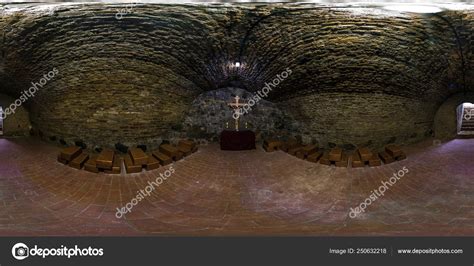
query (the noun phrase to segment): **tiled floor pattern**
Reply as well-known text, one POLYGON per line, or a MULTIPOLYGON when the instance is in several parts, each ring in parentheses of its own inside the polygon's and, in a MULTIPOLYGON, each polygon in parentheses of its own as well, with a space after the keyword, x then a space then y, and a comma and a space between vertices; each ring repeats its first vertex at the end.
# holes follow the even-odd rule
POLYGON ((474 235, 474 139, 460 139, 441 144, 430 140, 405 148, 408 155, 407 160, 375 168, 351 169, 330 167, 301 160, 281 152, 266 153, 261 148, 251 151, 221 151, 216 143, 200 147, 198 152, 173 165, 175 173, 122 219, 115 218, 116 208, 124 205, 168 167, 138 174, 116 176, 79 171, 57 163, 55 158, 60 148, 28 137, 15 139, 0 139, 0 235, 237 235, 455 235, 474 235), (350 208, 356 207, 393 174, 404 167, 410 171, 366 209, 365 213, 353 219, 349 217, 350 208))

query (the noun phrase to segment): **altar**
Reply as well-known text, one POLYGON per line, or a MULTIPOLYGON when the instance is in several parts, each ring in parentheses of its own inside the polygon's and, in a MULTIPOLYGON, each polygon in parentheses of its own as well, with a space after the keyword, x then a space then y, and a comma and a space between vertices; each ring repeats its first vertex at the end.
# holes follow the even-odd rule
POLYGON ((222 131, 220 135, 220 144, 221 150, 249 150, 256 149, 255 143, 256 137, 255 133, 252 131, 247 129, 247 123, 245 123, 245 129, 240 129, 240 119, 243 114, 242 109, 246 104, 238 101, 241 99, 239 96, 235 96, 235 102, 227 104, 233 109, 233 119, 234 117, 235 130, 228 130, 228 122, 226 126, 227 129, 222 131))
POLYGON ((255 133, 249 130, 233 131, 235 130, 223 130, 220 136, 220 144, 221 150, 247 150, 256 149, 255 142, 255 133))

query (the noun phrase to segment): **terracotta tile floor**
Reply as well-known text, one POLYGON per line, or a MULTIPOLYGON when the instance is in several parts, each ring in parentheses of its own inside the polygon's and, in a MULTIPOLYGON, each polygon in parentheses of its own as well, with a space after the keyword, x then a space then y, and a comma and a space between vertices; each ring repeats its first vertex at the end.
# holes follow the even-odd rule
POLYGON ((125 205, 135 193, 167 168, 131 175, 113 176, 76 170, 57 163, 55 159, 59 148, 33 139, 0 139, 0 235, 150 235, 154 234, 173 235, 415 235, 474 235, 474 139, 458 139, 437 146, 430 140, 406 148, 409 159, 378 168, 348 169, 329 167, 300 160, 281 152, 266 153, 260 148, 256 151, 230 152, 220 151, 217 145, 202 146, 198 152, 174 165, 176 172, 151 195, 141 202, 122 220, 115 218, 116 208, 125 205), (410 172, 398 181, 385 195, 369 206, 364 214, 354 219, 349 218, 349 208, 359 205, 380 183, 405 166, 410 172))

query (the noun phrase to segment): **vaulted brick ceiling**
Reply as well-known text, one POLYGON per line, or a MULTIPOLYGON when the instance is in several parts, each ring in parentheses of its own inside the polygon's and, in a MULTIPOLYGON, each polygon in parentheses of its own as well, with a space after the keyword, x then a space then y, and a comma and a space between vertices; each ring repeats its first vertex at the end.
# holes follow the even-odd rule
POLYGON ((294 70, 295 75, 278 90, 273 97, 281 97, 288 94, 341 90, 368 92, 377 90, 393 94, 415 97, 426 97, 430 91, 440 96, 446 96, 446 88, 439 88, 451 82, 461 87, 460 81, 447 72, 458 72, 461 64, 453 26, 457 29, 462 41, 463 56, 472 61, 470 41, 473 11, 454 11, 431 15, 395 14, 375 8, 341 8, 319 7, 311 5, 203 6, 173 6, 153 5, 132 7, 130 14, 124 14, 121 20, 116 19, 117 12, 122 7, 110 5, 70 6, 57 6, 53 14, 45 8, 32 7, 10 15, 4 12, 0 25, 4 26, 3 56, 2 60, 8 76, 18 81, 31 80, 47 71, 49 66, 61 67, 65 74, 76 76, 90 70, 105 72, 105 77, 113 76, 110 71, 121 71, 154 76, 175 84, 173 89, 185 87, 185 91, 214 89, 235 80, 250 90, 257 90, 287 67, 294 70), (237 60, 244 64, 239 71, 228 66, 237 60))
MULTIPOLYGON (((269 98, 294 112, 294 98, 304 99, 296 102, 312 105, 311 96, 337 93, 342 100, 349 94, 373 94, 400 97, 410 102, 428 103, 431 112, 451 94, 465 90, 473 90, 473 48, 474 10, 446 11, 435 15, 394 13, 375 8, 347 8, 304 4, 244 5, 138 5, 120 19, 115 18, 122 5, 56 5, 52 13, 42 6, 20 5, 22 11, 8 12, 13 6, 6 8, 0 17, 0 27, 3 31, 0 66, 0 91, 15 97, 55 66, 61 74, 50 82, 29 104, 32 121, 49 133, 71 138, 86 138, 88 134, 103 138, 130 138, 137 141, 158 136, 180 120, 189 103, 201 92, 231 85, 257 91, 288 67, 293 73, 271 93, 269 98), (232 64, 238 61, 243 65, 235 69, 232 64), (108 127, 97 125, 108 122, 108 127)), ((313 115, 312 111, 301 109, 294 115, 304 120, 313 115)))

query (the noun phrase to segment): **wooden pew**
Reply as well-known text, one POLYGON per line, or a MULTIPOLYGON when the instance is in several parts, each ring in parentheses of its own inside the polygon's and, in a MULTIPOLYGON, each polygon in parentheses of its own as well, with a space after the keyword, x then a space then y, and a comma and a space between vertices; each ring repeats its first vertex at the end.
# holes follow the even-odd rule
POLYGON ((360 158, 360 155, 358 151, 356 151, 352 156, 352 167, 354 168, 363 167, 365 166, 365 162, 360 158))
POLYGON ((323 154, 324 153, 318 151, 310 155, 308 155, 307 160, 314 163, 318 162, 318 161, 321 157, 323 154))
POLYGON ((337 147, 332 149, 331 150, 329 153, 329 160, 333 162, 336 162, 341 161, 342 157, 342 149, 337 147))
POLYGON ((272 152, 277 150, 281 148, 282 142, 278 140, 274 139, 267 139, 269 140, 264 140, 263 145, 264 150, 267 152, 272 152))
POLYGON ((379 155, 382 160, 385 164, 387 164, 391 163, 395 161, 395 159, 386 152, 384 151, 382 152, 380 152, 379 155))
POLYGON ((106 170, 111 170, 113 166, 113 162, 115 153, 114 150, 108 149, 104 149, 99 155, 96 160, 97 168, 103 169, 106 170))
POLYGON ((396 158, 403 155, 403 151, 401 150, 400 146, 394 144, 390 144, 385 146, 385 150, 388 154, 394 158, 396 158))
POLYGON ((135 165, 132 160, 131 156, 127 154, 124 158, 125 168, 127 173, 140 173, 142 170, 142 165, 135 165))
POLYGON ((302 149, 300 149, 300 150, 296 152, 295 156, 300 159, 304 160, 305 158, 305 156, 303 152, 302 153, 302 149))
POLYGON ((178 142, 178 146, 184 146, 190 149, 191 150, 192 150, 197 147, 197 145, 194 141, 188 140, 181 140, 178 142))
POLYGON ((142 149, 138 148, 130 148, 128 153, 129 153, 130 156, 134 165, 146 165, 148 161, 148 157, 142 149))
POLYGON ((62 162, 66 162, 67 160, 68 164, 70 162, 82 153, 82 149, 80 147, 76 146, 72 146, 64 149, 60 152, 60 157, 62 162))
POLYGON ((407 158, 405 153, 402 151, 401 155, 396 157, 395 156, 395 160, 399 161, 403 160, 407 158))
POLYGON ((348 156, 346 153, 342 153, 341 160, 335 162, 335 166, 338 167, 348 167, 348 161, 349 163, 348 156))
POLYGON ((148 160, 146 166, 146 170, 148 171, 152 170, 157 169, 160 167, 160 162, 153 156, 148 156, 148 160))
POLYGON ((190 149, 192 154, 193 153, 196 152, 198 149, 197 143, 191 140, 180 140, 178 143, 178 147, 186 147, 190 149))
POLYGON ((172 163, 172 158, 162 153, 157 150, 158 151, 153 151, 152 154, 160 163, 163 166, 167 165, 172 163))
POLYGON ((115 155, 114 158, 113 165, 111 170, 104 170, 105 173, 110 174, 121 174, 122 167, 123 161, 123 157, 122 159, 119 155, 115 155))
POLYGON ((97 156, 90 156, 90 157, 86 162, 84 165, 84 169, 87 171, 94 173, 98 173, 99 171, 98 167, 97 166, 96 159, 97 161, 97 156))
POLYGON ((185 145, 178 143, 177 150, 178 148, 178 151, 183 153, 185 155, 183 156, 188 156, 192 154, 193 152, 191 147, 187 145, 185 145))
POLYGON ((64 159, 63 158, 61 155, 62 154, 58 154, 57 161, 65 165, 66 165, 70 162, 64 159))
POLYGON ((280 147, 281 150, 285 152, 287 152, 291 149, 300 146, 300 145, 296 139, 292 138, 285 142, 284 141, 280 147))
POLYGON ((329 152, 324 152, 324 153, 320 159, 320 164, 326 165, 330 166, 331 164, 331 162, 329 156, 329 152))
POLYGON ((175 161, 177 161, 181 159, 182 157, 182 153, 179 152, 176 148, 169 144, 164 144, 159 147, 159 151, 167 156, 172 158, 175 161))
POLYGON ((299 158, 304 159, 308 157, 308 156, 317 152, 318 151, 318 147, 315 145, 311 144, 309 145, 305 145, 301 150, 297 152, 296 156, 299 158))
POLYGON ((89 159, 89 155, 85 154, 86 153, 81 153, 81 154, 71 161, 69 164, 70 167, 75 168, 80 170, 84 165, 87 160, 89 159))
POLYGON ((178 150, 178 156, 176 157, 177 159, 176 158, 177 161, 180 160, 185 157, 184 153, 178 150))
POLYGON ((295 147, 289 149, 288 152, 291 155, 296 156, 297 152, 298 152, 304 147, 299 144, 297 146, 293 146, 295 147))
POLYGON ((318 146, 313 144, 308 144, 310 145, 305 145, 302 150, 303 154, 304 152, 305 157, 306 157, 312 154, 317 152, 318 150, 318 146))
POLYGON ((380 159, 377 154, 378 153, 373 153, 371 158, 369 159, 368 163, 370 167, 381 166, 382 163, 380 159))
POLYGON ((385 147, 385 151, 392 157, 397 161, 403 160, 407 158, 405 153, 402 150, 400 146, 394 144, 390 144, 386 146, 385 147))
POLYGON ((367 162, 371 159, 373 154, 372 153, 369 148, 364 147, 363 148, 359 148, 357 151, 360 157, 360 158, 363 162, 367 162))

